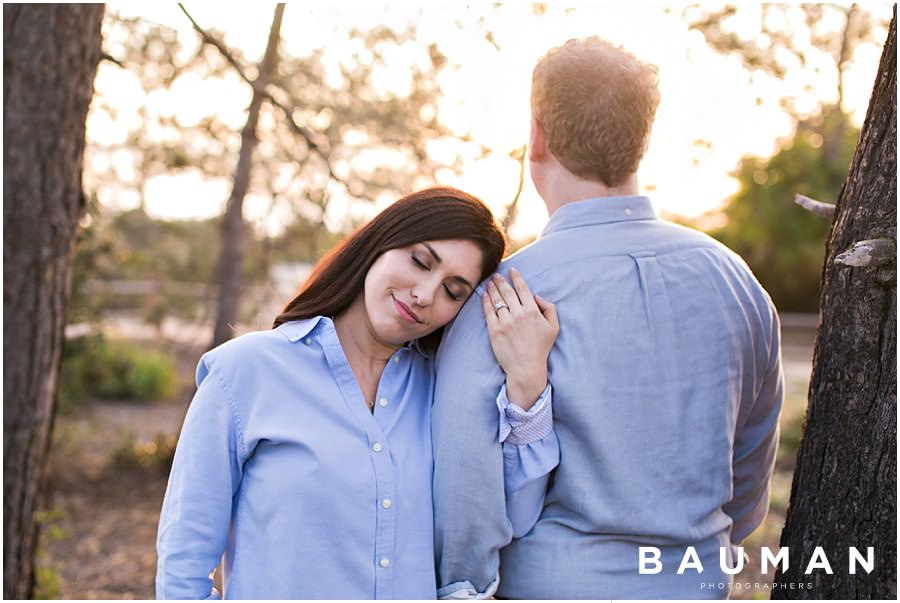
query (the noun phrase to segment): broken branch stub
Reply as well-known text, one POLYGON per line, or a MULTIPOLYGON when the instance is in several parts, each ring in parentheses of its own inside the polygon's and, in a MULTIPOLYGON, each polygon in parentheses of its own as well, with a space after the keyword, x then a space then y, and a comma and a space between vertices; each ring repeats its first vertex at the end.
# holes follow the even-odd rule
POLYGON ((833 221, 835 209, 835 205, 818 201, 804 195, 796 194, 794 201, 796 204, 814 214, 833 221))
POLYGON ((881 238, 877 239, 859 241, 847 250, 835 257, 834 263, 841 267, 858 267, 872 270, 878 280, 886 282, 894 282, 896 278, 896 241, 892 239, 881 238))

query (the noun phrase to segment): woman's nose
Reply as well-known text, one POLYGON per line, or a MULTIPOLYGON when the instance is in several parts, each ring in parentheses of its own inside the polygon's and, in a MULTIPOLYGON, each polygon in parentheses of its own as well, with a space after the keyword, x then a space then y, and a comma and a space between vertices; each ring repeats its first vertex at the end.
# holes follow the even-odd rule
POLYGON ((424 307, 429 305, 432 303, 434 295, 431 287, 423 284, 412 289, 411 294, 414 302, 417 306, 424 307))

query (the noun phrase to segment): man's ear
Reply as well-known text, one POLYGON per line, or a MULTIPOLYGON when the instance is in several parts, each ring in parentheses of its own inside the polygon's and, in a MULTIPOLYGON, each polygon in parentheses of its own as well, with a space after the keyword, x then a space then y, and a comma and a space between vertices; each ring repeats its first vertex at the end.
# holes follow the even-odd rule
POLYGON ((533 162, 538 161, 544 158, 548 150, 546 146, 546 139, 544 130, 536 118, 532 116, 531 121, 531 127, 528 159, 533 162))

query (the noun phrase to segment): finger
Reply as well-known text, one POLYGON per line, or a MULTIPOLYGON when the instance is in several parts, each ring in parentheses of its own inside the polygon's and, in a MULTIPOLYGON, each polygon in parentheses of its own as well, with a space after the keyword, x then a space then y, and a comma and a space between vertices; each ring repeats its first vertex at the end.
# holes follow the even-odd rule
POLYGON ((509 272, 510 281, 514 287, 519 299, 524 307, 528 309, 537 309, 532 293, 525 280, 522 276, 520 271, 515 268, 511 268, 509 272))
POLYGON ((536 304, 541 313, 555 330, 559 329, 558 316, 556 306, 552 303, 542 298, 538 295, 534 295, 534 299, 536 304))
POLYGON ((486 290, 481 297, 482 305, 485 318, 489 331, 493 329, 497 321, 497 315, 495 311, 488 291, 486 290))
POLYGON ((522 303, 513 287, 509 284, 507 280, 500 275, 495 275, 493 282, 502 296, 504 300, 510 307, 511 311, 521 310, 522 303))
POLYGON ((493 281, 489 281, 486 288, 489 296, 492 308, 497 318, 502 318, 510 312, 509 302, 504 297, 496 286, 493 281))

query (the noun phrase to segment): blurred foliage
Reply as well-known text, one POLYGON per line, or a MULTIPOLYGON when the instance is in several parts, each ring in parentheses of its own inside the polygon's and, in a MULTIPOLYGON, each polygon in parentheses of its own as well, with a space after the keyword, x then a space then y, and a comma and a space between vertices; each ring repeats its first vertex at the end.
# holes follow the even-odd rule
MULTIPOLYGON (((144 320, 159 326, 168 315, 200 321, 211 319, 221 250, 221 220, 153 220, 143 210, 147 197, 168 178, 186 176, 190 187, 202 182, 227 196, 241 146, 241 125, 253 92, 237 70, 254 79, 257 57, 248 56, 231 44, 227 33, 209 29, 208 33, 220 41, 233 62, 194 34, 182 35, 170 27, 108 10, 104 20, 104 50, 110 59, 101 64, 98 84, 89 115, 89 139, 85 154, 85 180, 89 211, 79 235, 69 322, 98 321, 111 309, 137 309, 144 320), (145 294, 114 295, 105 281, 142 281, 145 294), (199 97, 187 107, 181 107, 186 89, 199 97), (90 136, 93 123, 99 135, 90 136)), ((247 288, 262 284, 275 262, 314 262, 341 237, 368 217, 366 202, 390 200, 434 182, 438 169, 461 170, 462 160, 458 152, 436 161, 425 150, 432 140, 466 140, 438 120, 439 74, 454 67, 436 45, 417 43, 415 26, 394 29, 382 25, 369 30, 335 30, 336 48, 320 48, 298 57, 287 52, 283 41, 275 75, 266 92, 278 101, 262 103, 248 194, 265 213, 247 228, 242 246, 243 283, 247 288), (348 209, 328 212, 333 199, 348 209), (277 221, 279 234, 270 236, 277 221)), ((196 202, 185 195, 182 205, 196 202)))
MULTIPOLYGON (((737 5, 728 4, 720 8, 710 9, 700 3, 687 5, 682 11, 691 29, 701 32, 709 46, 721 53, 738 55, 751 78, 757 73, 766 73, 776 85, 787 77, 789 71, 805 70, 815 73, 816 77, 831 71, 835 72, 835 99, 824 99, 826 104, 835 104, 843 110, 844 75, 853 58, 855 49, 863 43, 879 43, 883 40, 890 17, 889 9, 877 16, 857 4, 817 3, 796 4, 772 3, 737 5), (740 11, 759 11, 759 29, 748 38, 737 34, 732 21, 740 11)), ((797 106, 798 97, 786 95, 778 99, 783 109, 795 117, 805 113, 797 106)), ((807 78, 804 88, 811 96, 816 93, 811 79, 807 78)))
POLYGON ((42 551, 37 552, 38 559, 34 571, 34 590, 32 598, 36 600, 55 600, 60 598, 62 589, 61 585, 62 579, 60 573, 56 568, 41 564, 42 551))
POLYGON ((859 132, 848 120, 848 116, 832 107, 814 118, 799 122, 796 133, 778 152, 768 159, 749 156, 744 158, 733 175, 740 181, 740 189, 721 212, 727 220, 724 226, 707 230, 710 234, 741 255, 770 294, 779 310, 791 312, 817 312, 819 300, 819 282, 824 259, 825 241, 830 229, 830 222, 793 204, 794 194, 802 194, 823 202, 835 203, 849 168, 859 132), (828 148, 838 149, 837 157, 829 157, 828 148))
POLYGON ((35 515, 35 522, 39 532, 39 544, 35 557, 33 599, 42 600, 60 599, 62 588, 62 577, 58 569, 48 563, 46 545, 50 542, 62 540, 71 536, 71 532, 60 525, 64 518, 64 513, 58 504, 51 509, 45 509, 38 511, 35 515))
POLYGON ((59 390, 59 409, 64 412, 73 410, 82 400, 90 396, 115 399, 142 400, 168 399, 173 395, 176 383, 176 371, 173 359, 168 355, 150 350, 143 345, 128 342, 111 340, 101 335, 91 335, 66 340, 64 345, 59 390))
POLYGON ((794 413, 790 418, 785 417, 781 420, 778 455, 778 461, 793 470, 804 430, 805 412, 794 413))
MULTIPOLYGON (((316 49, 304 57, 281 52, 270 94, 290 110, 290 117, 305 133, 301 136, 280 109, 267 102, 261 107, 249 194, 270 200, 270 211, 321 227, 329 204, 335 193, 364 201, 384 195, 395 197, 434 181, 434 173, 441 168, 460 169, 461 159, 458 155, 449 166, 432 160, 425 151, 428 141, 455 136, 437 119, 440 92, 437 77, 448 61, 436 46, 412 45, 417 35, 413 26, 398 31, 382 25, 367 31, 353 30, 334 32, 350 48, 337 62, 329 48, 316 49), (406 82, 387 89, 380 84, 388 70, 408 76, 406 82)), ((104 203, 128 191, 143 202, 146 182, 157 176, 194 172, 207 181, 231 181, 241 142, 240 126, 228 122, 227 113, 249 102, 251 91, 220 51, 191 37, 181 38, 173 29, 141 19, 122 17, 110 9, 104 21, 104 50, 135 78, 147 99, 134 115, 122 115, 118 99, 106 96, 100 88, 91 109, 128 130, 124 142, 111 144, 90 142, 86 159, 92 182, 104 203), (211 96, 228 86, 234 97, 196 105, 188 112, 173 112, 158 104, 168 96, 178 98, 174 91, 197 86, 200 81, 211 96)), ((247 76, 254 77, 254 61, 233 46, 228 51, 247 76)), ((226 34, 209 29, 209 33, 229 46, 226 34)), ((359 216, 351 216, 344 228, 352 228, 359 216)))
POLYGON ((712 10, 699 3, 686 6, 683 12, 691 28, 702 33, 707 43, 718 52, 739 56, 751 80, 764 74, 775 87, 790 73, 805 71, 807 98, 815 93, 813 80, 832 72, 835 92, 833 99, 820 99, 817 107, 800 109, 800 98, 785 93, 778 99, 781 107, 796 121, 795 132, 771 158, 744 157, 733 174, 740 182, 740 190, 717 215, 703 216, 696 224, 725 222, 724 226, 706 230, 744 257, 782 312, 818 312, 819 284, 830 223, 794 205, 793 200, 797 193, 828 203, 836 202, 851 161, 859 133, 842 106, 844 94, 844 75, 859 44, 878 42, 888 22, 884 15, 879 17, 855 4, 774 4, 726 6, 712 10), (759 11, 760 27, 748 38, 737 34, 732 20, 739 11, 759 11))
POLYGON ((157 470, 165 474, 170 471, 176 448, 177 438, 176 434, 157 434, 150 442, 140 442, 132 432, 128 432, 123 435, 121 444, 112 452, 112 461, 116 467, 126 469, 157 470))
MULTIPOLYGON (((109 310, 137 307, 146 322, 159 325, 166 315, 196 318, 207 312, 207 296, 181 295, 166 288, 170 282, 181 282, 201 286, 212 282, 219 245, 217 220, 193 221, 153 220, 141 208, 113 214, 100 210, 95 199, 88 202, 88 213, 78 234, 73 272, 72 296, 69 307, 68 323, 99 322, 109 310), (108 281, 143 281, 157 284, 152 293, 138 296, 123 296, 89 288, 95 283, 108 281)), ((248 269, 248 281, 252 282, 256 272, 248 269)))
MULTIPOLYGON (((72 295, 69 307, 68 323, 100 322, 110 310, 137 310, 144 321, 159 326, 167 316, 201 320, 208 316, 213 297, 216 266, 220 244, 220 219, 196 220, 168 220, 152 218, 140 208, 117 213, 100 210, 94 197, 88 201, 88 212, 78 235, 73 273, 72 295), (111 281, 142 281, 156 284, 150 294, 115 295, 90 286, 111 281)), ((244 282, 249 286, 262 284, 267 278, 270 265, 281 262, 315 262, 340 239, 341 235, 303 220, 298 220, 287 226, 279 236, 266 236, 256 233, 245 241, 244 282)))

